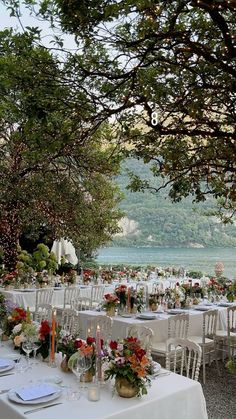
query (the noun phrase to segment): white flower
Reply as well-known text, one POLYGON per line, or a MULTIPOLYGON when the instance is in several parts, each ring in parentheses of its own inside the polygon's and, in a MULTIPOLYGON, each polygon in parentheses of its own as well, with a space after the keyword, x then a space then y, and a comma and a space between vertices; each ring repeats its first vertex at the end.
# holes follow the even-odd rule
POLYGON ((20 323, 16 325, 15 325, 12 331, 13 334, 18 334, 22 329, 22 324, 20 323))

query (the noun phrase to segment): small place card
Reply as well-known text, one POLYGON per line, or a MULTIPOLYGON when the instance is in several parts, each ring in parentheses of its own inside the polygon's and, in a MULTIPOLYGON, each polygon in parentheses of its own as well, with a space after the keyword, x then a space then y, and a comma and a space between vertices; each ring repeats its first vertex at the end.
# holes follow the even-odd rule
POLYGON ((40 398, 54 394, 56 391, 55 387, 53 387, 47 384, 42 384, 38 385, 32 386, 25 388, 23 388, 19 390, 16 392, 17 394, 22 400, 27 401, 28 401, 40 398))

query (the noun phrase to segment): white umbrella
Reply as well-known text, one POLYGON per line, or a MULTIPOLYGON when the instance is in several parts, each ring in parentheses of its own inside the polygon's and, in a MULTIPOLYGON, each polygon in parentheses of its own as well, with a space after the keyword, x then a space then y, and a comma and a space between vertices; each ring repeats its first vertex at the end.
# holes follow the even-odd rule
POLYGON ((72 265, 76 265, 78 263, 78 259, 76 255, 74 246, 71 242, 65 239, 61 238, 60 240, 55 240, 52 247, 51 252, 53 252, 55 255, 57 259, 58 264, 60 265, 61 263, 61 257, 63 257, 67 260, 65 261, 72 264, 72 265))

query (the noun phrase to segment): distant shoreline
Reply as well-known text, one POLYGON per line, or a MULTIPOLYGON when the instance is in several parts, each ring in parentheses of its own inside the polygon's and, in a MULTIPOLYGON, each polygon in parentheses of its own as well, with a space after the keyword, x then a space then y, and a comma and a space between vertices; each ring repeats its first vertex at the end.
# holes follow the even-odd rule
POLYGON ((96 260, 98 264, 111 266, 113 265, 154 266, 165 267, 169 266, 176 267, 182 267, 188 270, 200 271, 207 275, 215 275, 214 269, 217 262, 222 262, 224 265, 224 275, 230 278, 236 278, 236 247, 215 247, 201 248, 179 247, 150 247, 142 246, 130 247, 113 246, 111 247, 104 247, 98 250, 96 260))

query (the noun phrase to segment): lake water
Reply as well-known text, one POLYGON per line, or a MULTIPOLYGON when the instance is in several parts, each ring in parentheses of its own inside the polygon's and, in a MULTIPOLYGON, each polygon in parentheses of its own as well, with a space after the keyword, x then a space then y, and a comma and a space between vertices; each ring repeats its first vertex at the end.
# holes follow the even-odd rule
POLYGON ((223 262, 225 268, 224 271, 224 275, 230 278, 236 278, 236 248, 167 248, 145 247, 109 247, 98 250, 97 262, 100 264, 114 265, 118 264, 131 265, 152 265, 165 267, 168 266, 183 267, 189 270, 199 270, 206 274, 213 275, 216 262, 223 262))

